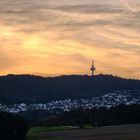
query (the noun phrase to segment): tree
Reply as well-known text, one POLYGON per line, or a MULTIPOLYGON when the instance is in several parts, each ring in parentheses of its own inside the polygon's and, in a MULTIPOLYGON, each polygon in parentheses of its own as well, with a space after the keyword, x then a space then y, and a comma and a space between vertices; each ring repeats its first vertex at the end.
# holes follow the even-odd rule
POLYGON ((26 137, 26 135, 29 129, 29 126, 26 120, 25 120, 21 117, 12 115, 12 114, 7 113, 3 112, 0 112, 0 139, 5 140, 24 140, 26 137))

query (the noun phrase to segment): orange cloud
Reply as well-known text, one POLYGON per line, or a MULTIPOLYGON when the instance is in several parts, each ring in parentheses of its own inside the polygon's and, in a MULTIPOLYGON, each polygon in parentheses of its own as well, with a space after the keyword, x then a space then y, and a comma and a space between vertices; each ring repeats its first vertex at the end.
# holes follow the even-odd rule
MULTIPOLYGON (((89 1, 77 0, 68 1, 62 0, 61 2, 58 0, 53 1, 49 0, 34 1, 24 0, 23 1, 15 0, 10 4, 11 0, 5 0, 0 2, 0 7, 1 11, 0 16, 1 21, 0 24, 0 74, 17 73, 27 73, 36 74, 36 73, 48 75, 75 74, 90 74, 89 66, 90 68, 91 59, 95 58, 95 64, 97 68, 96 74, 101 73, 110 73, 126 77, 140 78, 139 65, 140 58, 139 54, 140 50, 140 20, 138 16, 140 6, 140 2, 137 0, 133 1, 132 7, 137 12, 131 12, 117 0, 110 1, 106 0, 99 1, 97 0, 87 0, 89 1)), ((132 0, 124 0, 128 5, 132 4, 132 0)))

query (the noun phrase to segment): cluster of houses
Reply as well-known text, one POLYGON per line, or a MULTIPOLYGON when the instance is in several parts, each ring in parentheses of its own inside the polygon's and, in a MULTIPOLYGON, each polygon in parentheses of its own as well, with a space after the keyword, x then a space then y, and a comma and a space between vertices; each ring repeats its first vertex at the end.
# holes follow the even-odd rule
POLYGON ((122 104, 128 105, 135 104, 140 104, 140 96, 139 92, 129 91, 124 90, 122 91, 118 90, 111 93, 108 93, 104 95, 97 97, 89 99, 72 100, 70 99, 54 101, 46 103, 30 104, 22 103, 18 104, 8 105, 0 104, 0 110, 3 111, 14 113, 17 113, 32 110, 44 110, 54 112, 58 112, 69 111, 75 109, 81 108, 86 109, 98 108, 103 107, 109 108, 113 106, 116 106, 122 104))

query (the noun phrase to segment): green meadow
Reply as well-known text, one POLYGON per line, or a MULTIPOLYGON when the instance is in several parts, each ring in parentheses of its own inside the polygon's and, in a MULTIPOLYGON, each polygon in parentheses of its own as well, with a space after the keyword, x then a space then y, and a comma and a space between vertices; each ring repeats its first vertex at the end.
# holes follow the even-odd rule
POLYGON ((60 126, 52 127, 35 127, 31 128, 28 134, 27 140, 88 140, 100 140, 98 139, 105 140, 114 140, 112 139, 119 140, 139 140, 140 138, 140 124, 135 124, 133 125, 125 125, 109 126, 105 127, 87 128, 80 129, 73 127, 60 126))
POLYGON ((61 131, 68 130, 76 129, 79 127, 69 126, 54 126, 52 127, 32 127, 29 132, 27 136, 27 140, 41 140, 42 138, 43 137, 39 134, 42 133, 53 132, 57 131, 61 131))

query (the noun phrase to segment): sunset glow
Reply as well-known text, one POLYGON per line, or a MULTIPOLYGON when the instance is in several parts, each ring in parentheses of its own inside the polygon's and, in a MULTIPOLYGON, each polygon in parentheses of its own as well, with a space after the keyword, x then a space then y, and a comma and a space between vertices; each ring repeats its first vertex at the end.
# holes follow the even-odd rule
POLYGON ((73 0, 69 1, 65 0, 1 0, 0 3, 0 75, 12 73, 15 74, 36 74, 50 76, 69 74, 90 74, 90 70, 91 60, 94 59, 96 68, 96 74, 102 73, 107 74, 111 74, 129 78, 135 78, 140 79, 140 0, 73 0))

